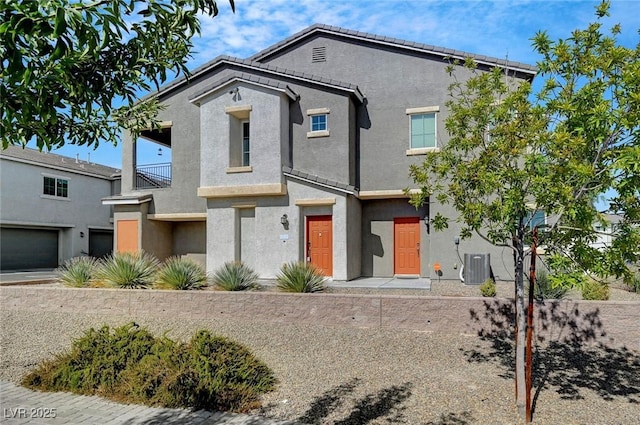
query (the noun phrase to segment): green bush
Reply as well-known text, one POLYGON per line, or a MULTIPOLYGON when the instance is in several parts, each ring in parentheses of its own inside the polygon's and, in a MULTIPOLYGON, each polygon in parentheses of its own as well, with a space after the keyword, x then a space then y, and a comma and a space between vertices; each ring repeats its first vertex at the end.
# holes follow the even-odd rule
POLYGON ((631 291, 636 293, 640 293, 640 273, 635 273, 626 283, 627 283, 627 285, 631 291))
POLYGON ((481 284, 479 288, 481 293, 483 297, 495 297, 497 294, 496 284, 494 280, 492 279, 487 279, 481 284))
POLYGON ((542 270, 536 274, 536 280, 534 290, 534 294, 537 300, 552 299, 562 299, 567 296, 568 288, 563 286, 558 285, 554 285, 551 281, 546 271, 542 270))
POLYGON ((585 300, 608 300, 610 295, 609 286, 592 279, 588 279, 582 286, 582 298, 585 300))
POLYGON ((148 288, 154 283, 157 271, 161 263, 153 256, 143 251, 134 253, 122 252, 113 254, 105 258, 101 263, 97 273, 97 279, 108 286, 131 289, 148 288))
POLYGON ((86 287, 90 286, 92 282, 99 264, 98 260, 92 257, 84 256, 80 257, 75 257, 68 260, 58 269, 60 275, 58 279, 63 285, 73 287, 86 287))
POLYGON ((320 292, 325 290, 325 279, 320 270, 310 263, 300 262, 292 262, 284 264, 281 268, 280 273, 276 277, 276 285, 278 289, 285 292, 306 293, 320 292))
POLYGON ((192 260, 178 257, 169 257, 162 265, 156 276, 155 287, 162 289, 189 290, 200 289, 208 284, 207 274, 201 265, 192 260))
POLYGON ((213 284, 219 289, 227 291, 239 291, 252 290, 258 288, 258 275, 248 266, 241 262, 227 262, 216 271, 213 276, 213 284))
POLYGON ((146 330, 132 323, 112 330, 105 326, 99 330, 90 329, 85 335, 74 342, 70 352, 43 363, 23 379, 22 384, 30 388, 47 391, 70 391, 87 395, 101 395, 118 401, 175 408, 188 408, 242 412, 259 407, 259 396, 276 388, 276 380, 271 370, 245 347, 223 337, 213 336, 206 330, 197 331, 189 343, 175 342, 166 337, 155 338, 146 330))

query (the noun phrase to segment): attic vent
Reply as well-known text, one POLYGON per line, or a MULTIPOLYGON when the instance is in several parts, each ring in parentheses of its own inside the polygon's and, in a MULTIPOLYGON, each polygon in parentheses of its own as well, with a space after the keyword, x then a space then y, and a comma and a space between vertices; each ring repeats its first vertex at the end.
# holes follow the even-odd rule
POLYGON ((327 47, 324 46, 320 47, 314 47, 312 50, 312 63, 325 62, 326 62, 326 48, 327 47))

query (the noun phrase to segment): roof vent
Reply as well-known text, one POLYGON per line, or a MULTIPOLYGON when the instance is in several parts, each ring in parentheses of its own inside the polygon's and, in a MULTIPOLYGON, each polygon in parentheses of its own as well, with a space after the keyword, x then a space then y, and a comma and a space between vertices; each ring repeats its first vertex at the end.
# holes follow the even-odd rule
POLYGON ((312 63, 325 62, 326 62, 326 46, 321 46, 323 47, 316 47, 312 48, 312 63))

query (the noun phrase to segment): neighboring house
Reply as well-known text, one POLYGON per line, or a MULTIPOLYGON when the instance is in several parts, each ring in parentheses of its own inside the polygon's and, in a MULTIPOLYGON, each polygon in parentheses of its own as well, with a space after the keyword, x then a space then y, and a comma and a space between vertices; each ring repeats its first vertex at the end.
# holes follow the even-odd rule
MULTIPOLYGON (((144 131, 142 137, 172 151, 172 164, 150 168, 137 166, 136 141, 126 134, 123 143, 122 195, 106 198, 103 203, 115 206, 115 249, 122 251, 143 249, 163 258, 173 255, 205 256, 207 268, 211 272, 227 261, 240 260, 251 266, 264 278, 273 278, 283 263, 293 260, 311 261, 336 280, 348 280, 363 276, 436 276, 434 268, 440 267, 442 278, 457 279, 464 253, 488 253, 497 278, 511 278, 512 252, 508 249, 496 249, 478 238, 458 242, 459 227, 454 222, 446 232, 432 232, 427 221, 438 212, 454 218, 455 211, 434 201, 417 210, 409 204, 405 189, 415 187, 408 175, 409 165, 421 162, 426 152, 435 151, 448 141, 445 128, 447 89, 452 80, 445 69, 453 58, 473 57, 481 71, 500 66, 514 78, 531 81, 537 70, 529 65, 316 24, 244 60, 223 55, 195 70, 188 81, 181 78, 153 93, 166 107, 161 113, 162 130, 144 131)), ((458 77, 466 77, 470 71, 460 68, 458 77)))
POLYGON ((103 256, 113 251, 113 234, 112 209, 103 205, 100 199, 120 193, 120 170, 77 159, 10 145, 6 150, 0 150, 0 248, 0 270, 54 268, 64 263, 67 259, 82 255, 103 256))
POLYGON ((604 214, 602 223, 598 223, 594 224, 594 228, 597 233, 596 234, 597 239, 592 243, 590 245, 595 248, 602 249, 611 245, 615 236, 617 225, 621 222, 623 218, 621 215, 613 214, 604 214))

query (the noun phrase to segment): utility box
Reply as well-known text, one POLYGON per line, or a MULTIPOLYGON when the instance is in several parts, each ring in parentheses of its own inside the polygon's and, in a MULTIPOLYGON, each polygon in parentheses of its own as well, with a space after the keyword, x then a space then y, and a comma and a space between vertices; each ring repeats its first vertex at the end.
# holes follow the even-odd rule
POLYGON ((464 269, 463 276, 465 285, 479 285, 491 277, 490 256, 488 253, 482 254, 474 254, 464 253, 464 269))

